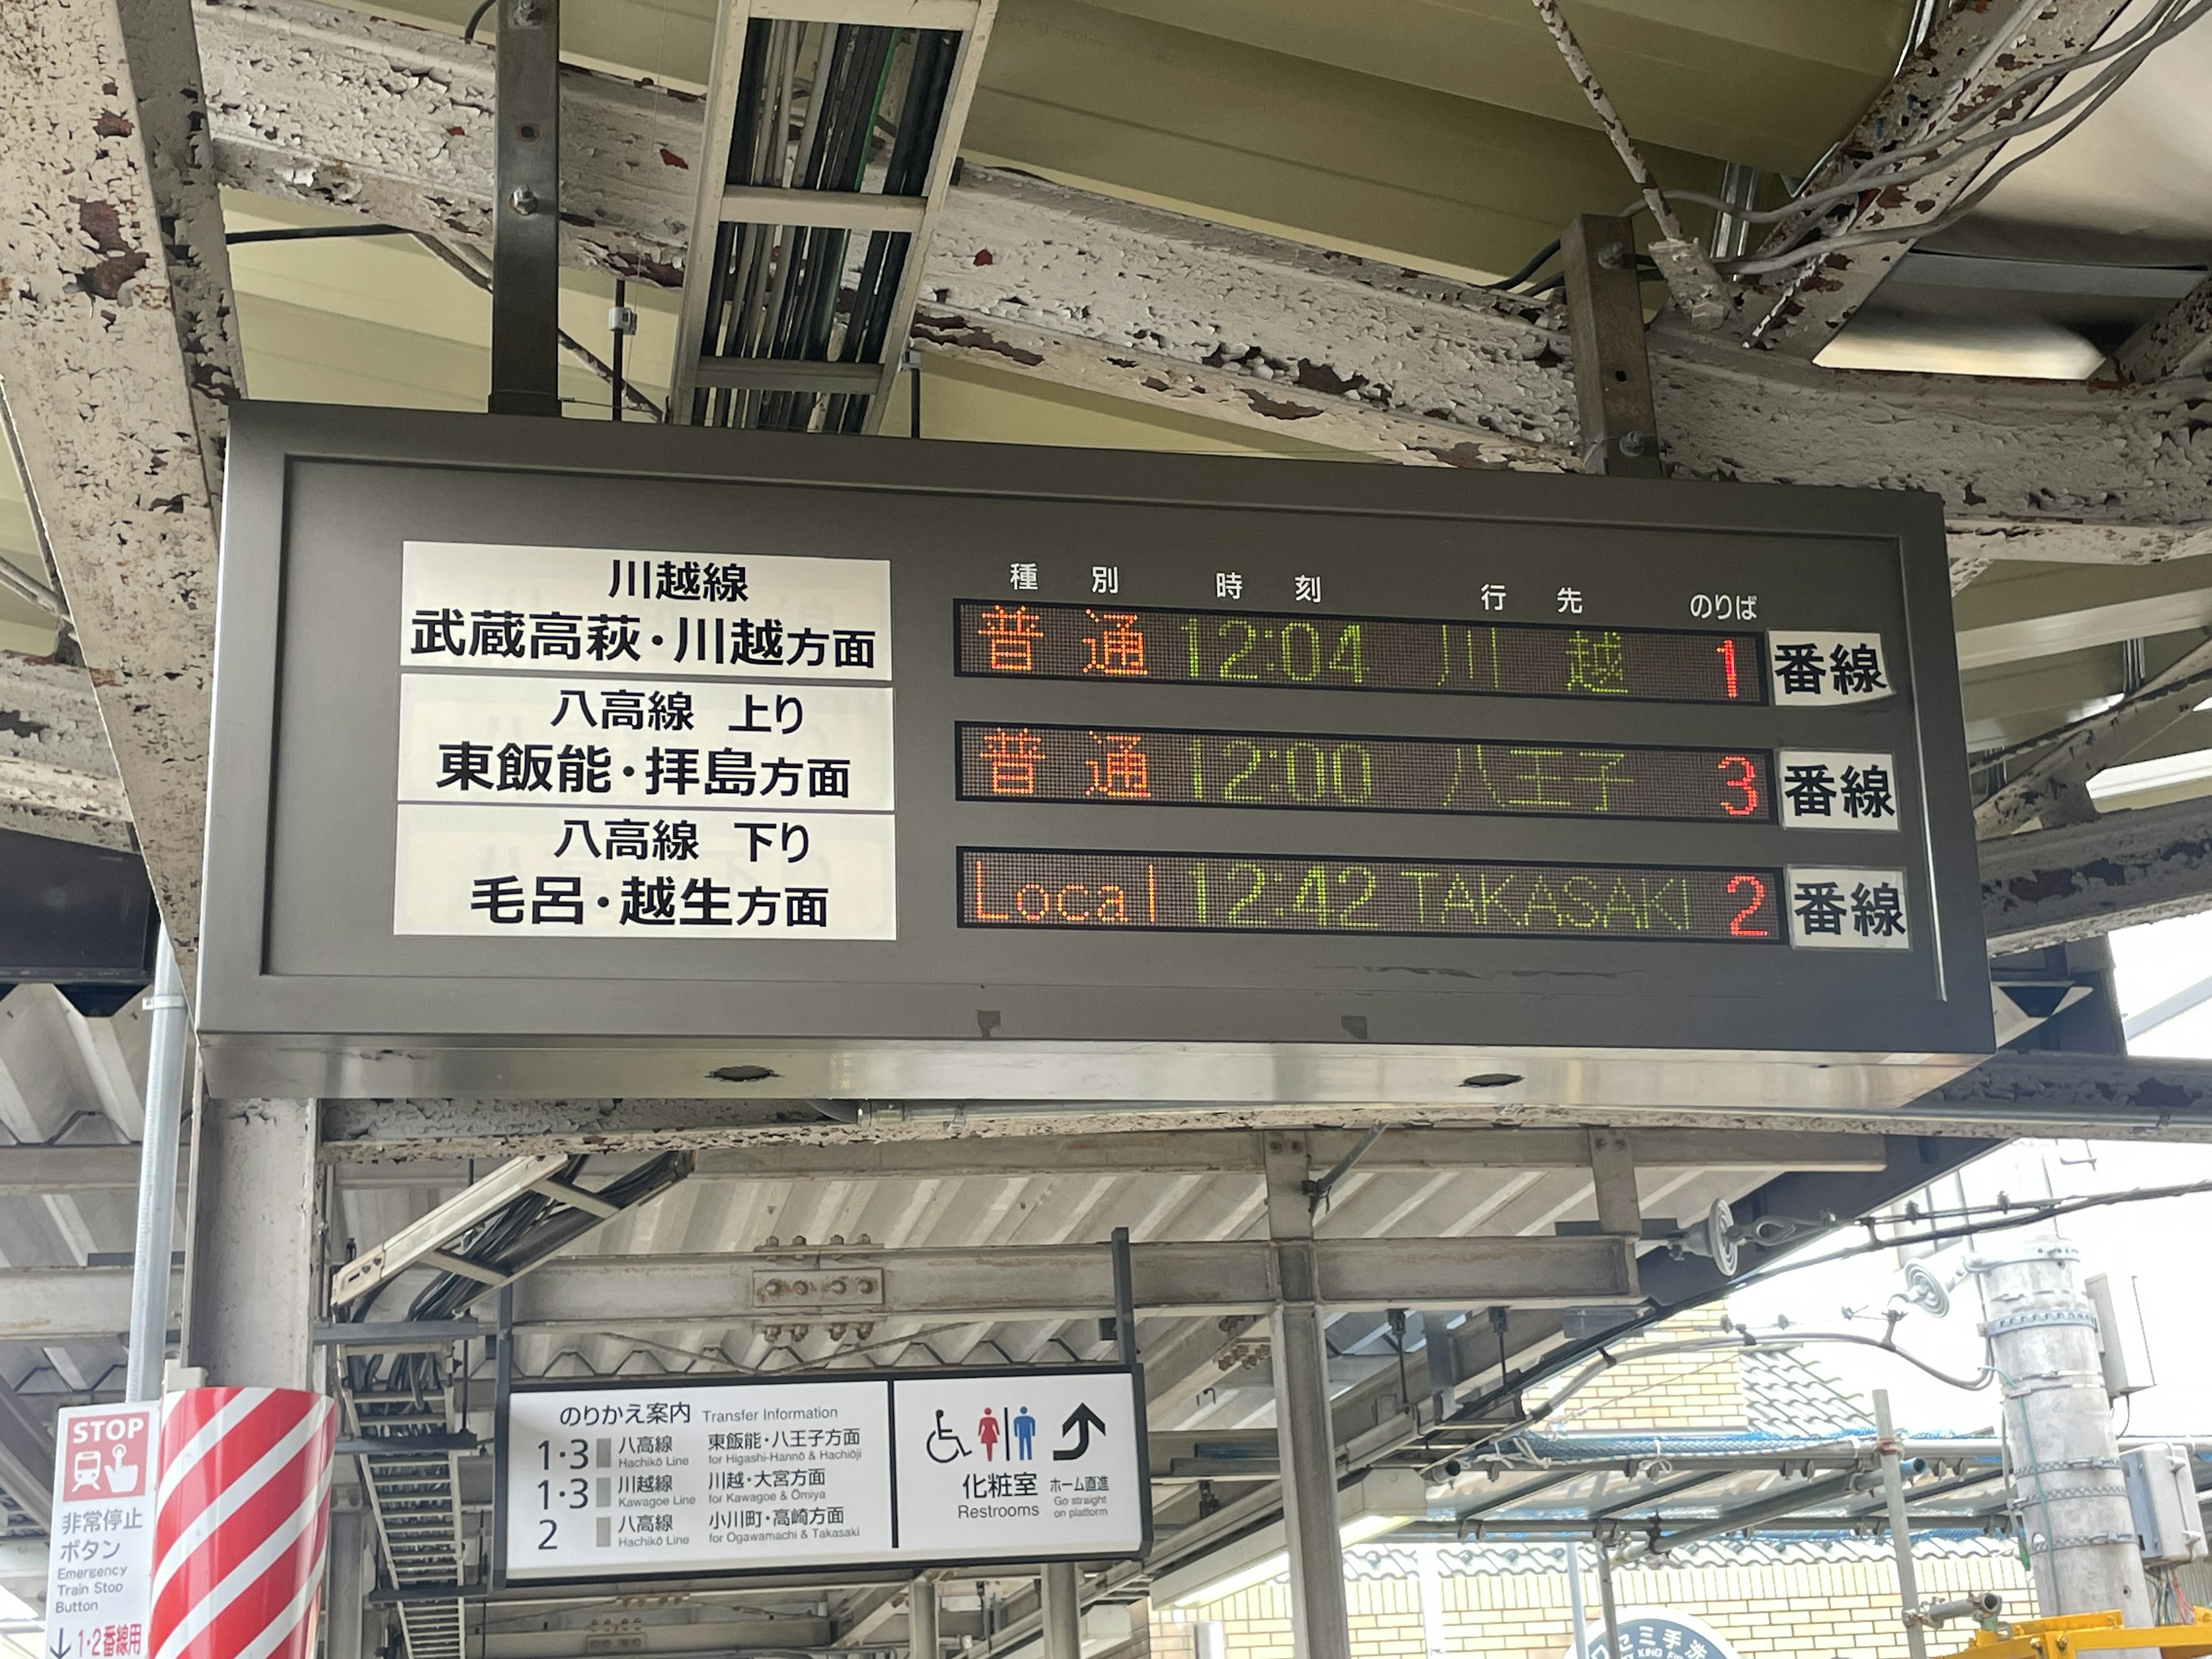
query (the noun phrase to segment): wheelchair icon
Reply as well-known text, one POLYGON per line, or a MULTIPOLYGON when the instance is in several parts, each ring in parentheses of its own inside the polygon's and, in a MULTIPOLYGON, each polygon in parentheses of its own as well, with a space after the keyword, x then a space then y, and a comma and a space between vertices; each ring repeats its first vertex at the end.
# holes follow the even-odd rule
POLYGON ((935 1412, 935 1427, 925 1440, 925 1450, 932 1460, 939 1464, 948 1464, 969 1455, 968 1449, 956 1433, 945 1427, 943 1409, 935 1412))

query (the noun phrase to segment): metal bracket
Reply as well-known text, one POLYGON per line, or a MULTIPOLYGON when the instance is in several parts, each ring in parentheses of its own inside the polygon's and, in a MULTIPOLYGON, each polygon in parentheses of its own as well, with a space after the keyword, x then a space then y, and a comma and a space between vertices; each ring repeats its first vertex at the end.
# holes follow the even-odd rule
POLYGON ((1984 1334, 1991 1336, 2023 1329, 2052 1327, 2077 1326, 2097 1329, 2098 1322, 2093 1310, 2085 1307, 2074 1309, 2051 1309, 2031 1310, 1995 1317, 1985 1322, 1983 1328, 1984 1334))
POLYGON ((2137 1534, 2132 1532, 2102 1532, 2094 1534, 2068 1536, 2043 1540, 2029 1540, 2027 1547, 2032 1553, 2050 1553, 2069 1549, 2122 1544, 2136 1547, 2139 1541, 2137 1534))
POLYGON ((494 0, 497 18, 490 413, 557 416, 558 260, 560 231, 559 93, 560 0, 494 0))
POLYGON ((451 1320, 405 1320, 318 1324, 313 1336, 317 1346, 335 1346, 359 1355, 376 1352, 441 1352, 457 1341, 472 1340, 483 1332, 477 1321, 471 1317, 451 1320))
POLYGON ((1572 221, 1562 236, 1561 251, 1584 471, 1607 475, 1663 477, 1660 449, 1632 224, 1626 219, 1583 215, 1572 221))
POLYGON ((840 1267, 825 1265, 795 1272, 787 1268, 755 1268, 752 1276, 752 1303, 756 1310, 804 1311, 882 1309, 885 1302, 885 1273, 879 1267, 840 1267))
MULTIPOLYGON (((594 1228, 621 1213, 624 1206, 561 1179, 570 1161, 568 1155, 556 1153, 517 1157, 385 1242, 339 1268, 332 1282, 331 1305, 349 1304, 412 1267, 425 1267, 466 1278, 491 1288, 504 1285, 537 1262, 511 1272, 472 1261, 456 1252, 459 1242, 508 1205, 532 1192, 590 1215, 594 1228)), ((326 1328, 348 1333, 358 1328, 363 1334, 335 1339, 343 1346, 364 1347, 375 1340, 369 1333, 390 1328, 366 1324, 358 1328, 343 1324, 326 1328)))
POLYGON ((2118 1469, 2121 1466, 2120 1459, 2096 1456, 2086 1456, 2047 1462, 2015 1468, 2013 1474, 2015 1482, 2038 1475, 2057 1472, 2075 1472, 2087 1469, 2118 1469))

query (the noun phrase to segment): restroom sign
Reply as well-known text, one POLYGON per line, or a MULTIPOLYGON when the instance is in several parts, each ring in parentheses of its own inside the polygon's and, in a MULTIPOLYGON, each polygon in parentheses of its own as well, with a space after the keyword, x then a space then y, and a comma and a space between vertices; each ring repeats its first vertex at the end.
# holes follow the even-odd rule
POLYGON ((980 1557, 1014 1551, 1103 1558, 1142 1551, 1146 1514, 1142 1428, 1133 1374, 1028 1372, 899 1381, 895 1387, 899 1507, 902 1538, 928 1537, 935 1553, 980 1557))

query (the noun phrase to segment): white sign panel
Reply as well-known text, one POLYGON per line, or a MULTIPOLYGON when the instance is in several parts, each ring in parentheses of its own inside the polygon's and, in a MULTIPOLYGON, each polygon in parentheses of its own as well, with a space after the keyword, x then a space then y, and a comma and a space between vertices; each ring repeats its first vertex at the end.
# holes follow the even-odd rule
POLYGON ((892 692, 888 686, 795 686, 763 683, 692 683, 410 673, 401 679, 399 793, 402 801, 523 805, 568 803, 592 806, 753 808, 888 811, 892 804, 892 692))
POLYGON ((779 556, 651 555, 618 550, 406 543, 404 556, 394 931, 402 935, 865 940, 896 938, 895 836, 888 562, 779 556))
POLYGON ((717 811, 403 805, 398 811, 393 931, 398 934, 567 936, 610 938, 811 939, 893 939, 896 935, 894 817, 890 814, 783 812, 773 801, 742 815, 717 811))
POLYGON ((876 1562, 1110 1558, 1142 1552, 1149 1498, 1142 1474, 1142 1419, 1131 1372, 1014 1370, 977 1375, 515 1392, 507 1408, 503 1538, 507 1581, 740 1572, 876 1562))
POLYGON ((720 1571, 888 1559, 892 1551, 887 1392, 879 1381, 782 1386, 518 1392, 511 1397, 507 1438, 507 1576, 509 1580, 720 1571))
POLYGON ((1785 872, 1792 945, 1806 948, 1910 951, 1911 945, 1905 874, 1897 870, 1792 866, 1785 872))
POLYGON ((1766 636, 1775 702, 1783 706, 1847 704, 1886 698, 1894 694, 1884 658, 1881 636, 1878 633, 1844 632, 1805 633, 1770 631, 1766 636))
POLYGON ((780 556, 662 554, 606 550, 410 542, 404 544, 402 666, 762 678, 884 680, 891 678, 889 562, 780 556))
POLYGON ((901 1548, 928 1558, 957 1559, 1045 1555, 1102 1557, 1134 1553, 1143 1549, 1146 1500, 1139 1442, 1141 1428, 1131 1374, 1030 1372, 896 1381, 895 1387, 901 1548))
POLYGON ((1783 750, 1777 756, 1778 790, 1784 827, 1894 831, 1899 828, 1893 758, 1888 753, 1783 750))
POLYGON ((154 1466, 158 1443, 157 1407, 143 1404, 64 1408, 57 1416, 57 1455, 46 1597, 46 1651, 56 1659, 147 1659, 146 1626, 150 1608, 155 1504, 154 1466))

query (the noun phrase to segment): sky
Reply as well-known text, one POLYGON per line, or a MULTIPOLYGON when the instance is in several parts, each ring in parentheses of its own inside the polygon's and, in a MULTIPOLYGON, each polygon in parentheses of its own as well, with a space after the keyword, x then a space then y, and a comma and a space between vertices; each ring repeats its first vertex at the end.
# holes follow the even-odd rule
MULTIPOLYGON (((2067 1217, 2056 1229, 2081 1250, 2081 1276, 2105 1273, 2112 1279, 2124 1321, 2135 1319, 2154 1383, 2120 1403, 2116 1419, 2125 1432, 2212 1436, 2212 1307, 2203 1292, 2212 1265, 2212 1193, 2182 1198, 2116 1205, 2067 1217)), ((1978 1162, 1936 1191, 1938 1205, 1994 1202, 2002 1194, 2021 1198, 2100 1194, 2212 1180, 2212 1146, 2039 1139, 2018 1141, 1978 1162)), ((1729 1311, 1738 1322, 1765 1333, 1785 1317, 1793 1329, 1881 1337, 1883 1310, 1905 1291, 1904 1261, 1887 1249, 1782 1274, 1732 1294, 1729 1311)), ((1998 1411, 1991 1391, 1968 1392, 1936 1381, 1895 1356, 1855 1346, 1822 1343, 1811 1351, 1821 1367, 1856 1394, 1887 1387, 1899 1427, 1910 1431, 1967 1431, 1993 1427, 1998 1411)), ((2125 1018, 2212 974, 2212 913, 2114 934, 2117 985, 2125 1018)), ((1966 1263, 1974 1253, 2029 1234, 2018 1231, 1945 1246, 1924 1261, 1951 1290, 1952 1309, 1942 1319, 1915 1307, 1897 1327, 1897 1346, 1955 1375, 1972 1376, 1982 1364, 1981 1306, 1966 1263)), ((2212 1060, 2212 1002, 2132 1040, 2136 1054, 2212 1060)), ((1839 1240, 1799 1252, 1798 1260, 1833 1253, 1839 1240)))

